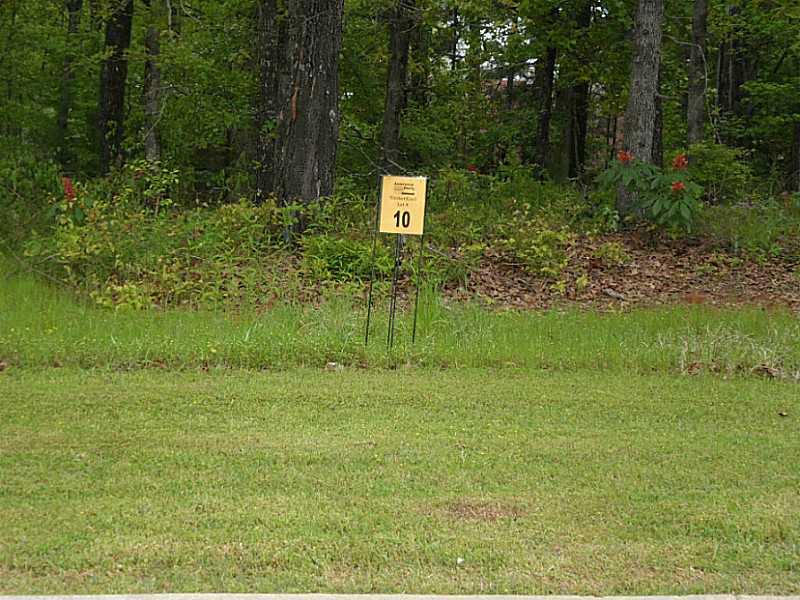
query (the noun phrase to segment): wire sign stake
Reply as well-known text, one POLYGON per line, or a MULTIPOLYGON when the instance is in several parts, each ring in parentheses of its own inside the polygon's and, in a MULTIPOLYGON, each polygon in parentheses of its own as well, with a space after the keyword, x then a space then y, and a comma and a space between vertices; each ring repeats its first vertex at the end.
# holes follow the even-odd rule
POLYGON ((402 251, 406 236, 419 236, 420 240, 418 272, 414 311, 412 344, 416 338, 418 308, 420 292, 419 287, 419 278, 422 272, 424 248, 424 229, 427 199, 427 177, 384 176, 381 180, 381 190, 376 208, 376 213, 371 262, 371 275, 369 287, 367 316, 365 338, 365 345, 369 344, 371 317, 373 302, 373 285, 375 277, 375 262, 378 237, 380 233, 395 234, 394 264, 389 312, 389 324, 387 338, 387 346, 391 348, 394 342, 399 274, 402 264, 402 251))

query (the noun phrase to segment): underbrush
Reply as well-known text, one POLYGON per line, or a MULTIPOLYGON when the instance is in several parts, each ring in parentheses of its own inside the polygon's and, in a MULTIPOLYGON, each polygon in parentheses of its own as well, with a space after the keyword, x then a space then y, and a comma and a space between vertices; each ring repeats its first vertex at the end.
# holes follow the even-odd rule
POLYGON ((800 260, 800 194, 795 198, 788 195, 784 201, 765 201, 757 205, 717 206, 706 207, 699 228, 699 234, 714 241, 723 248, 739 255, 761 261, 782 258, 792 261, 800 260))
MULTIPOLYGON (((258 306, 266 302, 308 299, 309 294, 336 287, 357 292, 373 274, 374 196, 351 189, 312 206, 279 207, 272 201, 255 207, 248 201, 213 206, 182 203, 169 195, 179 182, 179 174, 158 164, 137 161, 108 179, 80 184, 65 181, 62 194, 50 192, 44 227, 33 230, 21 244, 24 256, 39 270, 106 307, 141 309, 174 306, 212 309, 221 306, 258 306), (301 237, 289 235, 299 220, 307 226, 301 237)), ((585 218, 577 192, 572 188, 537 181, 522 168, 489 177, 467 172, 446 171, 432 181, 425 251, 425 280, 435 285, 464 284, 490 247, 537 276, 556 279, 567 263, 566 250, 573 237, 572 232, 585 218)), ((391 278, 394 262, 391 240, 381 235, 375 247, 374 273, 378 283, 391 278)), ((404 272, 417 277, 419 247, 413 239, 407 239, 402 254, 404 272)))
MULTIPOLYGON (((332 293, 351 298, 359 296, 374 272, 379 296, 384 293, 394 265, 392 238, 379 235, 372 264, 375 192, 360 190, 345 179, 337 195, 312 206, 279 207, 272 201, 255 207, 248 201, 207 205, 195 199, 172 198, 171 192, 180 188, 180 173, 161 164, 136 161, 107 179, 78 183, 60 181, 54 164, 25 157, 0 162, 4 191, 1 200, 8 216, 2 224, 4 245, 29 262, 32 268, 65 285, 103 307, 142 309, 171 307, 252 309, 277 302, 316 301, 332 293), (301 237, 291 234, 298 221, 307 225, 301 237)), ((431 179, 424 252, 424 274, 417 273, 420 247, 415 239, 407 238, 401 253, 403 274, 435 286, 463 287, 488 254, 558 288, 570 266, 570 249, 581 236, 598 237, 616 231, 620 222, 610 190, 584 194, 577 187, 538 180, 527 166, 504 166, 492 175, 446 169, 431 179)), ((714 241, 722 250, 758 260, 797 259, 800 254, 800 200, 794 195, 778 200, 743 201, 732 206, 706 205, 700 210, 694 234, 714 241)), ((718 190, 718 199, 728 200, 747 173, 737 168, 718 190)), ((697 178, 709 174, 695 165, 697 178)))

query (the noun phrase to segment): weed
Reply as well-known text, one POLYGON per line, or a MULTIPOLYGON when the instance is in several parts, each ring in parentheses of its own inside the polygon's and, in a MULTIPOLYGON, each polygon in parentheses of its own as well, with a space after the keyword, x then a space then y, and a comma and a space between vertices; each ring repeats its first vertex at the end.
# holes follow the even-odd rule
POLYGON ((620 242, 614 241, 610 241, 602 244, 593 253, 594 257, 601 261, 608 266, 613 267, 619 267, 624 266, 630 263, 632 259, 620 242))

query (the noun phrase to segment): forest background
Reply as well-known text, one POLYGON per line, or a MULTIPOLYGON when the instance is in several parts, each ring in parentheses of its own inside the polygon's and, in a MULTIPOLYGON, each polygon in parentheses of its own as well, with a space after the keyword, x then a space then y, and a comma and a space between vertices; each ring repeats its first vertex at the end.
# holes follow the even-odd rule
MULTIPOLYGON (((74 288, 106 307, 250 305, 321 298, 330 293, 360 294, 369 275, 370 239, 379 174, 423 174, 431 177, 427 283, 454 296, 522 306, 552 305, 566 299, 593 303, 775 301, 796 307, 800 189, 800 6, 791 0, 601 0, 394 0, 122 0, 4 0, 0 6, 0 196, 4 250, 42 276, 74 288)), ((378 277, 387 277, 393 265, 389 248, 378 247, 378 277)))

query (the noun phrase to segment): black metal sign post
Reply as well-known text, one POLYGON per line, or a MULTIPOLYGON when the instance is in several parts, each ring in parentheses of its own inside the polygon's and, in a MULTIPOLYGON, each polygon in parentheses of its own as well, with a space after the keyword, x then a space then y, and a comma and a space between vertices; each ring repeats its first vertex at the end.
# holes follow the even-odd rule
POLYGON ((398 278, 402 262, 403 234, 396 235, 394 261, 391 295, 389 311, 389 317, 387 337, 387 344, 388 348, 393 348, 395 327, 396 319, 397 300, 398 288, 398 278))
POLYGON ((394 345, 398 297, 399 278, 403 257, 403 248, 406 235, 420 235, 420 245, 415 298, 412 343, 416 341, 421 274, 423 265, 424 243, 424 222, 427 210, 427 178, 396 177, 386 176, 381 179, 381 192, 377 202, 371 259, 365 339, 365 346, 369 344, 373 298, 377 244, 380 233, 391 233, 396 235, 394 254, 394 261, 387 336, 387 346, 390 350, 394 345))
POLYGON ((412 345, 415 344, 416 339, 418 316, 418 312, 423 264, 424 248, 424 233, 420 237, 420 247, 419 251, 417 275, 415 298, 414 313, 412 339, 412 345))
POLYGON ((365 342, 366 347, 369 341, 372 308, 373 304, 373 288, 375 276, 375 263, 377 242, 379 233, 380 203, 380 199, 382 195, 383 187, 383 178, 381 178, 379 195, 376 205, 376 209, 373 233, 373 240, 371 256, 371 270, 368 295, 368 307, 366 323, 365 342))

